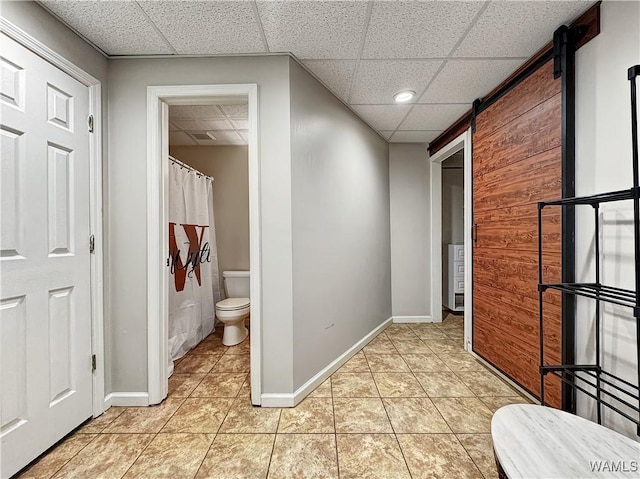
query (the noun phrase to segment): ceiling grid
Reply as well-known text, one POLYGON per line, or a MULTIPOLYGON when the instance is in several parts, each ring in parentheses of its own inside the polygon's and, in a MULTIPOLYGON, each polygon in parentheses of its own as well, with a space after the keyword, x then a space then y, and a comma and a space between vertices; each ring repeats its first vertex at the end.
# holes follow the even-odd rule
POLYGON ((557 26, 571 22, 594 4, 593 0, 569 0, 547 1, 531 0, 455 1, 343 1, 211 0, 205 1, 137 0, 88 2, 75 0, 40 0, 40 4, 99 50, 109 56, 154 55, 216 55, 290 53, 365 121, 391 142, 429 142, 471 107, 472 100, 484 95, 506 78, 548 41, 557 26), (406 104, 396 104, 392 96, 402 90, 413 90, 417 95, 406 104))

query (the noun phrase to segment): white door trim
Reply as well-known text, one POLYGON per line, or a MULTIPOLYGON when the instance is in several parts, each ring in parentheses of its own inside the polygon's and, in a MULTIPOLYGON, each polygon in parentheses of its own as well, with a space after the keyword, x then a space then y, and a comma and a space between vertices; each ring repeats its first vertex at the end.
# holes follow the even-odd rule
POLYGON ((430 181, 432 226, 431 231, 431 292, 432 316, 434 322, 442 322, 442 168, 442 162, 458 151, 464 150, 464 245, 465 256, 464 265, 465 270, 464 285, 464 321, 465 349, 470 351, 472 347, 472 313, 473 309, 472 282, 472 177, 472 139, 471 130, 468 129, 430 157, 430 181))
POLYGON ((262 309, 261 240, 260 165, 258 151, 258 84, 231 84, 227 85, 195 85, 147 86, 147 242, 148 246, 147 265, 148 362, 148 380, 149 404, 157 404, 167 396, 168 373, 168 281, 166 273, 166 260, 168 252, 168 159, 162 161, 163 153, 168 155, 168 120, 166 116, 166 105, 215 103, 215 97, 226 96, 242 96, 248 98, 249 112, 249 130, 248 153, 249 176, 250 240, 251 362, 250 369, 252 402, 256 405, 261 405, 261 315, 262 309))
POLYGON ((105 409, 105 365, 104 342, 104 297, 103 293, 104 275, 103 267, 102 182, 102 111, 101 107, 102 95, 101 82, 6 19, 0 16, 0 31, 84 85, 89 88, 89 113, 94 119, 94 133, 89 135, 90 173, 90 234, 94 235, 95 241, 94 253, 91 258, 92 350, 97 359, 96 368, 93 373, 93 417, 99 416, 105 409))

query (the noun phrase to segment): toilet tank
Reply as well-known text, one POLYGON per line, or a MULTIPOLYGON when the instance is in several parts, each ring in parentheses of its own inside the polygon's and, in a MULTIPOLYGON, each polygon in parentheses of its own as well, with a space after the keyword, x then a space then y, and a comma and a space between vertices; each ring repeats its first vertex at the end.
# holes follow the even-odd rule
POLYGON ((250 271, 223 271, 222 275, 223 277, 226 295, 230 298, 250 298, 250 271))

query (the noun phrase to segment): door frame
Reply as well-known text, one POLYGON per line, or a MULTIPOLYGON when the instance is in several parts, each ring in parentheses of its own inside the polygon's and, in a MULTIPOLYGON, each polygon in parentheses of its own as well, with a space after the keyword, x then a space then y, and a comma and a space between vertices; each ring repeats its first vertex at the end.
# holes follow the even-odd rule
POLYGON ((464 346, 467 351, 471 351, 472 345, 472 313, 473 309, 472 272, 472 228, 473 224, 472 205, 472 138, 471 127, 435 153, 430 159, 431 225, 431 294, 432 316, 434 322, 442 322, 442 209, 442 163, 451 156, 459 151, 464 150, 464 245, 465 258, 464 263, 464 346))
POLYGON ((97 417, 104 412, 107 407, 105 399, 105 362, 104 339, 104 278, 103 259, 104 243, 102 217, 103 198, 102 169, 103 162, 102 153, 102 94, 100 81, 6 19, 0 16, 0 32, 29 50, 88 88, 89 92, 89 114, 94 118, 93 133, 89 135, 89 177, 90 199, 90 234, 94 236, 95 242, 94 252, 90 256, 90 277, 92 352, 96 357, 95 369, 92 374, 92 403, 93 417, 97 417))
POLYGON ((214 104, 216 97, 240 96, 248 98, 249 122, 248 159, 249 173, 250 267, 251 335, 251 355, 250 359, 251 395, 253 405, 260 405, 262 388, 261 373, 262 360, 261 349, 262 306, 260 170, 258 136, 258 84, 219 84, 215 85, 176 85, 147 87, 147 244, 147 283, 148 377, 149 405, 160 403, 168 394, 168 278, 166 272, 166 261, 168 249, 168 105, 191 105, 214 104))

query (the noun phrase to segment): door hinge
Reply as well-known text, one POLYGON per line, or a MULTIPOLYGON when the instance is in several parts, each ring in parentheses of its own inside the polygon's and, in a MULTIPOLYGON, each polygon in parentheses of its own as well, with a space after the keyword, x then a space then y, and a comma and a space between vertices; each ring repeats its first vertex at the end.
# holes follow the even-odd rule
POLYGON ((95 371, 97 366, 96 365, 96 360, 97 362, 96 355, 94 354, 91 359, 92 371, 95 371))
POLYGON ((94 132, 94 116, 89 114, 88 121, 89 132, 92 133, 94 132))
POLYGON ((90 245, 90 253, 94 253, 95 247, 95 237, 94 235, 90 235, 89 241, 90 245))

